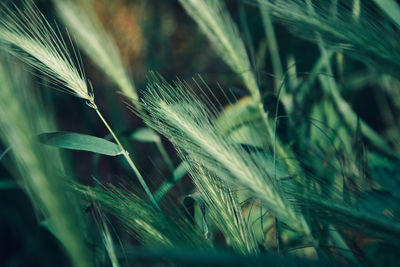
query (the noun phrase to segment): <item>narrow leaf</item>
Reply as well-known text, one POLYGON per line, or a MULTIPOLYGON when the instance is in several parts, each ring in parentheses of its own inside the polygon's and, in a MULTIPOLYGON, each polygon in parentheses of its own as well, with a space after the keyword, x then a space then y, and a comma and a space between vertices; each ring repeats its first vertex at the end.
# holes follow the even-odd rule
POLYGON ((185 162, 182 162, 174 171, 171 178, 167 179, 158 189, 155 194, 155 198, 157 202, 161 200, 171 189, 177 182, 187 174, 188 168, 185 162))
POLYGON ((122 149, 116 144, 107 140, 97 137, 84 134, 75 133, 69 132, 51 132, 47 133, 39 134, 39 139, 42 144, 44 144, 60 148, 75 150, 87 151, 110 156, 115 156, 119 155, 123 153, 122 149))
POLYGON ((160 140, 160 138, 155 131, 150 128, 146 127, 143 127, 133 132, 130 136, 133 139, 140 142, 144 142, 148 143, 159 142, 160 140))
POLYGON ((13 180, 4 180, 0 181, 0 190, 8 190, 19 189, 19 187, 17 183, 13 180))
POLYGON ((12 149, 12 146, 10 146, 6 148, 0 155, 0 162, 6 154, 12 149))
POLYGON ((389 17, 396 23, 399 28, 400 26, 400 6, 393 0, 374 0, 374 1, 388 16, 389 17))

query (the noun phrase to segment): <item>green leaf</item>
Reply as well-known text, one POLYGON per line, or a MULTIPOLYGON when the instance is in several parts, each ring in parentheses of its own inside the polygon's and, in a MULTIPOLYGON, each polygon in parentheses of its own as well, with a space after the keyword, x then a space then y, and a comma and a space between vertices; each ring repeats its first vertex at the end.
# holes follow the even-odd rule
POLYGON ((155 131, 150 128, 146 127, 143 127, 133 132, 130 136, 133 139, 140 142, 145 142, 149 143, 158 142, 160 141, 160 138, 155 131))
POLYGON ((265 143, 264 123, 261 117, 256 104, 254 104, 253 99, 248 97, 244 97, 237 102, 228 106, 218 117, 216 121, 217 128, 221 135, 225 136, 229 140, 233 142, 250 145, 258 147, 263 147, 265 143))
POLYGON ((157 202, 161 200, 170 190, 187 172, 188 168, 185 162, 182 162, 174 171, 171 178, 167 179, 158 189, 154 195, 155 198, 157 202))
POLYGON ((375 168, 385 168, 391 171, 395 171, 397 166, 398 165, 394 162, 393 162, 388 158, 372 151, 369 151, 368 156, 368 161, 370 168, 374 169, 375 168))
POLYGON ((195 220, 196 216, 196 208, 195 210, 196 203, 199 208, 200 208, 201 216, 200 226, 206 238, 208 238, 209 231, 206 219, 206 203, 203 197, 200 193, 194 193, 189 195, 184 198, 184 205, 188 216, 190 220, 195 220))
POLYGON ((19 189, 19 187, 17 183, 13 180, 1 180, 0 183, 0 190, 8 190, 19 189))
POLYGON ((75 133, 69 132, 50 132, 48 133, 43 133, 38 136, 41 143, 44 144, 60 148, 75 150, 87 151, 110 156, 115 156, 119 155, 123 153, 122 149, 116 144, 107 140, 97 137, 84 134, 75 133))
POLYGON ((10 146, 6 148, 0 155, 0 162, 6 154, 12 149, 12 146, 10 146))
POLYGON ((393 0, 374 0, 374 1, 387 15, 389 17, 398 25, 396 26, 400 26, 400 6, 393 0))
POLYGON ((46 229, 56 238, 61 241, 62 241, 62 239, 58 233, 54 225, 54 224, 50 218, 49 218, 40 222, 39 225, 43 226, 46 229))

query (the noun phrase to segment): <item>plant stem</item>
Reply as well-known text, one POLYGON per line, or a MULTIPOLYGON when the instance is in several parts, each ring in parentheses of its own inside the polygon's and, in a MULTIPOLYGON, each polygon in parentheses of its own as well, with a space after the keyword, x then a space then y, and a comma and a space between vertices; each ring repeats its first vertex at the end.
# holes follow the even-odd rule
POLYGON ((122 154, 125 158, 129 165, 132 169, 137 177, 141 185, 145 191, 153 205, 158 209, 161 210, 159 206, 155 200, 150 190, 136 166, 129 155, 129 152, 125 150, 118 138, 105 119, 102 115, 96 104, 92 100, 89 105, 95 110, 97 114, 112 136, 115 141, 122 151, 122 154))
POLYGON ((155 143, 160 153, 168 168, 171 173, 173 173, 174 169, 174 167, 173 163, 166 150, 162 143, 161 138, 159 138, 155 143))

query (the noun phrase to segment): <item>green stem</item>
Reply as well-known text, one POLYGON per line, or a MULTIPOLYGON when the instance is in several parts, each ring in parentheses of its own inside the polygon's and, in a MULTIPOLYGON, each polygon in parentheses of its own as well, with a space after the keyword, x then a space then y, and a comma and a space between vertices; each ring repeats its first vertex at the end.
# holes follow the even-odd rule
POLYGON ((129 152, 125 150, 123 146, 120 142, 118 138, 105 119, 102 115, 96 104, 95 104, 94 101, 90 102, 91 107, 95 110, 97 114, 110 133, 117 144, 123 152, 122 153, 129 165, 132 169, 137 177, 141 185, 145 191, 153 205, 158 209, 161 210, 159 206, 153 196, 143 177, 140 173, 136 166, 129 155, 129 152))
POLYGON ((281 89, 281 96, 282 102, 288 112, 292 112, 292 101, 290 96, 287 92, 285 83, 284 78, 284 74, 281 60, 280 58, 278 44, 273 24, 271 19, 269 7, 266 5, 262 4, 260 0, 259 0, 260 4, 260 10, 263 24, 268 44, 269 51, 271 59, 272 67, 275 76, 274 79, 274 87, 276 94, 281 89))
MULTIPOLYGON (((174 176, 175 168, 173 163, 164 146, 162 143, 161 138, 157 138, 159 139, 155 142, 157 147, 169 170, 172 175, 173 176, 174 176)), ((181 183, 180 179, 177 180, 176 183, 180 191, 184 196, 185 194, 185 190, 181 183)), ((159 203, 160 198, 157 198, 157 193, 156 191, 155 198, 159 203)))
POLYGON ((161 138, 155 142, 155 143, 160 153, 168 168, 171 173, 173 173, 174 169, 174 167, 173 163, 166 150, 162 143, 161 138))
MULTIPOLYGON (((348 111, 343 113, 345 118, 349 116, 349 114, 354 114, 351 109, 349 105, 342 99, 339 93, 334 79, 331 78, 327 80, 330 84, 330 93, 338 107, 342 111, 348 111)), ((328 53, 323 40, 320 35, 316 30, 315 35, 317 39, 317 43, 320 51, 325 62, 325 68, 329 76, 330 77, 334 77, 332 69, 330 64, 329 57, 328 53)), ((344 248, 348 251, 351 251, 342 237, 341 234, 335 231, 332 231, 330 236, 333 243, 337 245, 340 248, 344 248)), ((313 15, 315 11, 311 0, 306 0, 307 5, 309 13, 313 15)), ((354 256, 351 252, 349 253, 347 252, 342 254, 348 259, 356 263, 358 263, 354 256)))

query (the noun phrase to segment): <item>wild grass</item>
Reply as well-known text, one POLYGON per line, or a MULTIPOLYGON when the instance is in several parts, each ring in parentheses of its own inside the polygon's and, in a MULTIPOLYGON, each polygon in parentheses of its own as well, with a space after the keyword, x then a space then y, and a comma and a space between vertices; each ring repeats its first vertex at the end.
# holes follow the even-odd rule
MULTIPOLYGON (((123 152, 125 158, 142 185, 154 205, 158 206, 139 171, 105 119, 96 104, 94 98, 93 88, 89 87, 80 64, 74 64, 71 56, 61 35, 57 34, 40 12, 36 8, 32 2, 29 0, 24 3, 24 10, 20 10, 16 6, 14 11, 8 8, 5 9, 4 17, 0 22, 3 27, 0 31, 1 38, 5 50, 18 57, 29 64, 33 66, 46 76, 50 78, 56 83, 66 86, 66 92, 70 93, 80 98, 87 100, 88 106, 94 109, 98 116, 123 152), (9 46, 15 46, 23 51, 16 50, 9 46)), ((76 59, 79 60, 76 53, 74 53, 76 59)))
MULTIPOLYGON (((25 0, 14 6, 3 5, 0 20, 0 48, 14 58, 2 57, 0 67, 0 134, 3 151, 0 160, 30 198, 39 222, 46 227, 63 246, 74 266, 108 265, 123 266, 141 263, 139 259, 154 256, 152 264, 206 263, 222 265, 221 258, 251 264, 301 264, 394 265, 399 246, 400 188, 398 112, 400 108, 397 98, 400 87, 398 79, 400 6, 394 1, 261 0, 240 2, 238 20, 235 15, 236 10, 223 1, 201 0, 180 0, 183 10, 194 20, 222 61, 213 65, 226 64, 245 90, 227 89, 233 84, 219 84, 218 80, 206 84, 203 73, 197 79, 168 81, 155 71, 146 76, 146 86, 138 90, 129 74, 112 35, 105 30, 93 6, 82 1, 53 0, 57 14, 69 33, 49 21, 31 0, 25 0), (96 138, 82 145, 90 137, 73 133, 75 137, 46 143, 41 134, 56 131, 52 113, 61 107, 48 108, 52 98, 44 104, 32 81, 42 79, 49 84, 40 86, 54 88, 80 98, 92 109, 114 143, 96 138), (125 124, 127 129, 113 130, 97 104, 97 91, 86 77, 83 61, 74 41, 88 57, 129 99, 130 115, 145 124, 137 128, 125 124), (123 173, 132 170, 138 181, 124 180, 119 172, 109 174, 112 180, 109 184, 100 179, 107 170, 97 156, 90 182, 78 182, 68 160, 57 151, 59 147, 93 152, 115 157, 100 159, 118 165, 123 173), (371 125, 368 116, 360 117, 357 101, 348 96, 355 92, 366 93, 371 86, 376 97, 375 116, 383 121, 381 128, 371 125), (294 43, 314 52, 313 57, 288 50, 279 30, 287 28, 294 43), (126 143, 126 139, 155 145, 151 153, 126 143), (119 153, 108 153, 106 147, 96 148, 96 144, 106 144, 119 153), (259 74, 268 70, 273 72, 261 81, 259 74), (174 150, 164 147, 165 140, 172 144, 174 150), (134 157, 126 150, 132 146, 134 157), (186 188, 178 181, 182 179, 186 181, 186 188), (21 62, 29 65, 22 71, 21 62), (256 26, 263 27, 258 36, 256 26), (154 167, 144 166, 154 161, 154 167), (254 11, 254 17, 247 14, 254 11)), ((92 119, 79 112, 78 119, 92 125, 92 119)), ((9 190, 9 183, 0 183, 0 190, 9 190)), ((91 161, 79 159, 79 163, 90 167, 91 161)), ((100 100, 106 111, 108 100, 100 100)))
POLYGON ((16 7, 12 10, 8 8, 3 8, 0 31, 2 47, 8 52, 16 56, 38 70, 53 82, 60 85, 67 92, 89 101, 93 98, 87 84, 81 67, 74 63, 73 58, 70 54, 63 39, 49 24, 40 14, 32 2, 28 1, 23 10, 16 7))
MULTIPOLYGON (((177 210, 171 214, 173 215, 167 218, 160 210, 156 208, 150 203, 148 203, 136 194, 126 189, 117 188, 111 185, 107 188, 103 187, 93 188, 76 185, 75 189, 87 197, 89 201, 96 203, 102 207, 108 213, 116 216, 121 220, 123 227, 139 240, 143 245, 157 247, 189 246, 195 248, 202 249, 206 249, 211 246, 203 237, 199 229, 193 228, 187 217, 182 213, 177 210)), ((169 207, 172 211, 173 207, 169 207)))
MULTIPOLYGON (((290 26, 289 29, 293 31, 297 34, 301 31, 301 37, 319 42, 315 32, 316 31, 320 34, 324 41, 334 46, 340 47, 344 52, 356 57, 365 62, 370 61, 372 64, 377 61, 382 61, 379 65, 383 65, 388 71, 397 69, 399 55, 397 47, 399 37, 396 33, 396 29, 400 26, 392 24, 391 20, 384 18, 377 9, 373 6, 372 1, 345 1, 335 4, 330 4, 330 1, 321 0, 319 1, 300 1, 295 0, 285 1, 275 1, 261 0, 259 5, 264 5, 271 9, 275 18, 290 26), (362 11, 358 11, 362 5, 362 11)), ((375 1, 374 2, 381 3, 386 1, 375 1)))
MULTIPOLYGON (((200 100, 190 93, 185 93, 189 88, 183 83, 177 83, 175 88, 162 80, 155 78, 149 85, 143 101, 143 108, 147 110, 151 117, 144 119, 147 123, 168 138, 184 155, 190 158, 185 162, 198 164, 221 178, 229 181, 234 178, 236 183, 245 186, 261 197, 266 202, 269 209, 286 222, 290 223, 295 229, 308 231, 301 218, 297 218, 296 215, 279 193, 279 189, 273 187, 279 178, 275 177, 259 164, 260 157, 259 153, 247 153, 244 148, 226 141, 223 136, 218 135, 219 131, 213 123, 217 115, 202 104, 200 100)), ((211 178, 210 185, 214 184, 211 178)))
POLYGON ((211 41, 217 51, 223 59, 236 74, 240 76, 250 93, 256 100, 260 100, 260 94, 256 79, 252 71, 250 63, 244 43, 235 24, 232 20, 223 1, 204 1, 182 0, 181 4, 197 23, 211 41))
POLYGON ((104 71, 118 86, 123 94, 136 101, 138 97, 134 84, 128 75, 128 73, 123 65, 118 49, 115 43, 109 35, 104 29, 96 15, 90 3, 79 2, 75 1, 63 1, 55 0, 54 3, 60 18, 74 37, 80 47, 100 69, 104 71))
POLYGON ((87 225, 79 211, 80 207, 75 194, 65 191, 64 181, 70 184, 73 180, 66 176, 62 159, 57 151, 40 146, 32 137, 40 132, 47 131, 54 127, 51 116, 45 113, 40 104, 40 99, 31 91, 24 88, 30 82, 20 66, 16 65, 3 57, 0 67, 0 76, 2 87, 0 93, 1 103, 0 107, 1 117, 0 135, 3 143, 11 148, 11 156, 7 165, 15 176, 19 184, 27 193, 30 197, 36 210, 38 219, 52 230, 63 245, 76 266, 87 266, 91 260, 91 253, 86 244, 86 237, 87 225), (9 69, 4 68, 6 64, 9 69))

